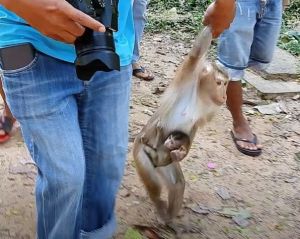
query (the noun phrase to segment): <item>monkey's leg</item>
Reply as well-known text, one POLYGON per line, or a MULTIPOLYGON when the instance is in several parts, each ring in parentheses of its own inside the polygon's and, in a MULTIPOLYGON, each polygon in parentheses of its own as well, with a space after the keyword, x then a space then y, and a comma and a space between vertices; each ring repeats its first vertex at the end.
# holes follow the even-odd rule
POLYGON ((177 216, 182 206, 184 194, 185 186, 185 180, 180 166, 179 163, 174 162, 170 165, 165 167, 160 168, 160 173, 166 182, 167 183, 168 191, 168 212, 167 210, 168 217, 168 221, 171 222, 173 218, 177 216))
POLYGON ((156 151, 157 150, 155 150, 151 147, 147 145, 144 145, 142 146, 145 153, 148 157, 152 163, 152 165, 153 163, 156 167, 158 159, 158 155, 156 151))
POLYGON ((150 158, 148 156, 143 150, 139 150, 139 153, 136 155, 135 160, 137 171, 142 181, 143 182, 148 193, 150 198, 154 204, 156 208, 158 214, 163 221, 165 221, 167 216, 167 204, 161 198, 161 191, 162 183, 159 177, 159 175, 152 163, 150 158))
POLYGON ((158 127, 157 126, 155 130, 156 134, 155 139, 153 143, 153 146, 156 150, 157 149, 161 142, 162 134, 162 129, 158 127))

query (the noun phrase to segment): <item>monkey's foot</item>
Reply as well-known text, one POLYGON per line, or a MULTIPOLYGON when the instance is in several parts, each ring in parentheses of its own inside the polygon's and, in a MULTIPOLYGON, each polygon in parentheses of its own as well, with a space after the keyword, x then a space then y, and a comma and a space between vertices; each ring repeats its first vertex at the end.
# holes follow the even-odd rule
POLYGON ((156 205, 156 209, 158 216, 158 218, 159 222, 165 225, 171 221, 169 214, 168 216, 167 207, 167 203, 165 201, 161 200, 159 202, 155 203, 156 205))

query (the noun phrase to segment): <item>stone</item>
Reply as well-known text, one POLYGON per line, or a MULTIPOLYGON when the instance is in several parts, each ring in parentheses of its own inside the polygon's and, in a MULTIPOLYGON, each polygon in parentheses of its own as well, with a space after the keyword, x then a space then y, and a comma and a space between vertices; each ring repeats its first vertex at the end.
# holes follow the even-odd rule
POLYGON ((282 113, 288 113, 285 106, 283 102, 279 102, 281 103, 272 103, 267 105, 263 105, 255 106, 254 108, 258 110, 261 113, 267 115, 272 115, 282 113))
POLYGON ((273 60, 272 61, 267 69, 261 72, 263 77, 267 79, 279 79, 283 80, 296 79, 300 80, 300 61, 299 57, 296 57, 285 51, 277 47, 276 48, 274 54, 273 60))
POLYGON ((300 83, 294 82, 285 82, 281 81, 267 80, 260 76, 256 74, 249 71, 246 71, 245 77, 244 80, 257 89, 264 99, 273 99, 280 95, 281 96, 290 96, 292 97, 300 93, 300 83))
POLYGON ((228 188, 223 187, 219 187, 216 189, 216 193, 224 200, 227 200, 231 198, 231 197, 227 189, 228 188))
POLYGON ((247 227, 249 225, 249 221, 241 216, 239 215, 235 216, 231 219, 237 224, 237 225, 243 228, 247 227))

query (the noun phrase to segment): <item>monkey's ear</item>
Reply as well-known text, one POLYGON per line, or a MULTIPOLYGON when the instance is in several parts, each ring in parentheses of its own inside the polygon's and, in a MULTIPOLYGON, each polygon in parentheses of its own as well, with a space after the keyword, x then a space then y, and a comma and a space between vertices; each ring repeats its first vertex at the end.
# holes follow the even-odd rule
POLYGON ((212 40, 212 35, 210 27, 205 27, 197 37, 195 41, 192 49, 189 54, 190 58, 196 59, 200 59, 199 60, 205 57, 210 47, 212 40))
POLYGON ((212 73, 213 68, 212 64, 208 63, 204 64, 204 65, 202 69, 202 74, 204 75, 208 75, 211 71, 212 73))

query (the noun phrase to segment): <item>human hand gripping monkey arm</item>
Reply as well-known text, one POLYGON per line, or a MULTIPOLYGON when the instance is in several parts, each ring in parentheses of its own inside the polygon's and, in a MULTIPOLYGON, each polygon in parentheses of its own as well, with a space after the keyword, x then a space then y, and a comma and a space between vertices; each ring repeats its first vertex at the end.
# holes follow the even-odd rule
POLYGON ((1 4, 9 10, 15 13, 19 16, 26 20, 30 25, 38 30, 45 35, 54 39, 57 40, 68 43, 73 43, 77 37, 81 36, 84 32, 86 27, 90 28, 93 30, 103 32, 105 31, 105 27, 101 23, 70 5, 67 1, 63 0, 0 0, 0 4, 1 4))
POLYGON ((218 37, 225 29, 229 28, 229 27, 235 16, 235 0, 215 0, 214 2, 210 4, 205 13, 203 23, 206 26, 210 26, 214 38, 218 37))

